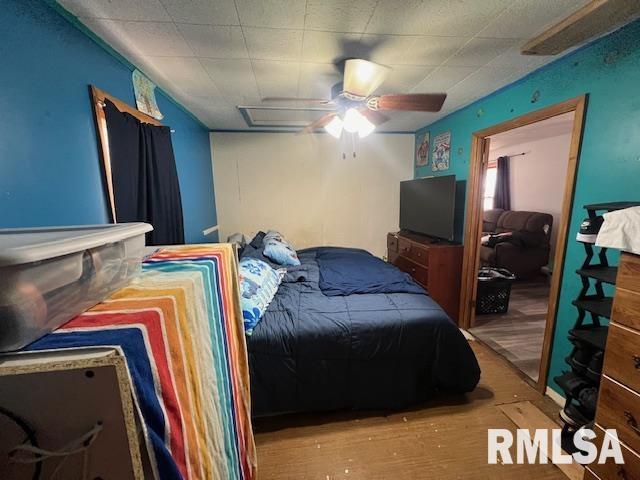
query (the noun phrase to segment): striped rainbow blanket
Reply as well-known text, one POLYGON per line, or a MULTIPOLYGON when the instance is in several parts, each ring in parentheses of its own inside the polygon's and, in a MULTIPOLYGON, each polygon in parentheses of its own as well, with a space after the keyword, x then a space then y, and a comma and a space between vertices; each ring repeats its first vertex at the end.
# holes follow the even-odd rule
POLYGON ((141 275, 102 303, 72 320, 56 331, 31 344, 26 350, 45 350, 94 346, 111 346, 120 350, 125 357, 153 471, 158 480, 190 479, 197 480, 248 480, 255 477, 256 457, 251 425, 249 382, 245 340, 240 309, 236 257, 230 244, 207 244, 173 247, 159 250, 144 262, 141 275))

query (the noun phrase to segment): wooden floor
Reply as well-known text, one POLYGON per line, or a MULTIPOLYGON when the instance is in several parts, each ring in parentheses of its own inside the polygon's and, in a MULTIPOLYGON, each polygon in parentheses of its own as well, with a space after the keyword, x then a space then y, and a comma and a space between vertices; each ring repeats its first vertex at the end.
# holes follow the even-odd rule
POLYGON ((472 334, 507 359, 536 382, 538 378, 540 358, 541 359, 550 287, 547 279, 542 276, 539 280, 517 282, 513 285, 511 293, 508 312, 504 314, 492 315, 477 315, 474 323, 474 327, 469 330, 472 334))
POLYGON ((514 431, 516 427, 498 406, 528 400, 555 420, 559 409, 550 399, 541 395, 525 382, 506 361, 491 350, 477 342, 471 342, 482 369, 481 382, 474 392, 465 396, 441 399, 411 410, 386 415, 382 413, 359 413, 309 414, 256 420, 254 425, 258 452, 258 480, 349 479, 353 480, 492 479, 555 479, 568 480, 557 467, 550 465, 487 465, 487 428, 507 428, 514 431))

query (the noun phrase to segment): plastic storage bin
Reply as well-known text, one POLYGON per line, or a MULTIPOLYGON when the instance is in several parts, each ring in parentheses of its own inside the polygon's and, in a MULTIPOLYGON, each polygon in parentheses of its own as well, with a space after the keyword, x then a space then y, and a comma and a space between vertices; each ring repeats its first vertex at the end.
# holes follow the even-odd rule
POLYGON ((504 269, 483 267, 479 270, 476 300, 476 314, 498 314, 507 312, 510 298, 511 286, 516 277, 508 270, 504 269))
POLYGON ((145 248, 145 233, 152 230, 152 226, 143 222, 111 225, 22 229, 0 229, 0 352, 17 350, 40 338, 101 301, 123 285, 140 270, 145 248))

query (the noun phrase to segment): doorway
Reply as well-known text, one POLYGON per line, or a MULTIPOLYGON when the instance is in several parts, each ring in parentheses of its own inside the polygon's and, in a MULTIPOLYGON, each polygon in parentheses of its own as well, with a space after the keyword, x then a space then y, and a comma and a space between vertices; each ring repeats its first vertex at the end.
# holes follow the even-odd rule
POLYGON ((462 327, 469 330, 479 339, 505 357, 542 391, 546 388, 548 365, 562 274, 586 100, 585 95, 525 115, 473 134, 465 240, 460 314, 462 327), (500 282, 482 283, 478 292, 478 273, 481 266, 501 269, 497 275, 502 277, 500 282), (502 306, 487 307, 487 291, 503 298, 502 306), (553 166, 547 159, 550 151, 562 151, 563 159, 553 166), (511 243, 502 249, 507 255, 496 256, 500 243, 511 243), (508 307, 504 303, 505 294, 510 288, 508 307), (501 187, 492 189, 494 180, 501 187), (502 163, 502 175, 497 173, 502 163))
POLYGON ((574 112, 569 112, 491 136, 483 192, 482 236, 480 243, 480 261, 483 278, 478 284, 476 310, 469 331, 534 381, 538 380, 550 291, 550 280, 554 270, 553 259, 557 243, 558 227, 562 222, 561 214, 568 163, 574 112), (486 276, 493 273, 498 275, 494 278, 486 276))

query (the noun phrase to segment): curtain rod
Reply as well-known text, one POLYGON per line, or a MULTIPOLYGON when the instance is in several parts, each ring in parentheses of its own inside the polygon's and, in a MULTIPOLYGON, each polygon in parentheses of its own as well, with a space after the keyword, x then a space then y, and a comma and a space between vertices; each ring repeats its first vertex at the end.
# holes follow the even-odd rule
MULTIPOLYGON (((96 104, 102 108, 103 108, 107 105, 102 101, 97 101, 96 104)), ((172 133, 175 133, 175 129, 170 129, 171 134, 172 133)))

